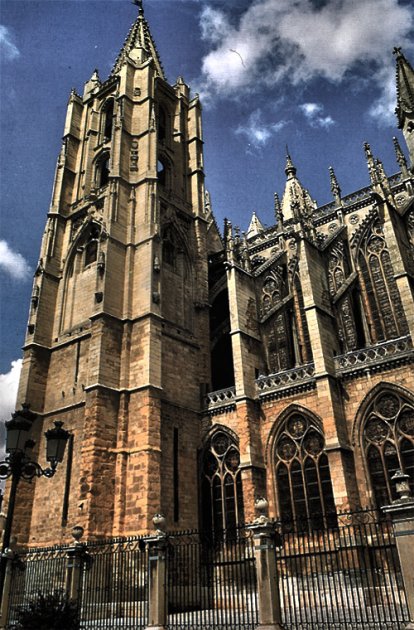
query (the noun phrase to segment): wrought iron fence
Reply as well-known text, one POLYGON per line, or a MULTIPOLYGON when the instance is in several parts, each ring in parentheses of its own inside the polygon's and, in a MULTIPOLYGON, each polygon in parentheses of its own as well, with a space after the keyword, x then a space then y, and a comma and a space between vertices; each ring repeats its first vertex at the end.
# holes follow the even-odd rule
POLYGON ((174 533, 168 537, 167 566, 168 630, 190 628, 194 630, 201 628, 206 629, 253 630, 258 623, 257 590, 253 540, 252 533, 247 529, 242 528, 213 536, 196 532, 174 533))
MULTIPOLYGON (((282 544, 276 551, 283 626, 288 630, 399 630, 409 619, 392 524, 375 511, 355 512, 289 522, 275 522, 274 527, 282 533, 282 544)), ((167 630, 253 630, 258 624, 259 612, 253 534, 247 527, 214 535, 209 535, 194 531, 169 533, 166 538, 166 574, 167 630)), ((78 606, 82 629, 144 630, 148 622, 148 547, 144 538, 130 538, 88 543, 83 557, 79 583, 78 606)), ((67 572, 70 565, 70 547, 32 549, 20 556, 13 569, 10 594, 9 625, 16 621, 18 611, 40 592, 44 594, 67 589, 67 572)))
POLYGON ((29 601, 37 597, 41 593, 45 595, 58 591, 64 592, 66 585, 67 547, 50 547, 40 549, 32 549, 24 554, 20 554, 13 567, 12 580, 12 587, 10 591, 8 624, 12 625, 17 622, 18 611, 27 607, 29 601))
POLYGON ((409 618, 392 525, 375 511, 363 511, 355 513, 336 514, 337 525, 328 529, 323 528, 323 520, 303 520, 280 524, 283 534, 283 544, 277 559, 279 573, 283 623, 286 628, 294 630, 325 630, 348 629, 381 630, 402 628, 409 618))
POLYGON ((147 624, 147 601, 148 597, 147 582, 147 572, 148 556, 144 540, 138 536, 132 538, 93 542, 88 543, 87 550, 79 593, 79 612, 81 623, 81 628, 130 629, 139 630, 145 628, 147 624))

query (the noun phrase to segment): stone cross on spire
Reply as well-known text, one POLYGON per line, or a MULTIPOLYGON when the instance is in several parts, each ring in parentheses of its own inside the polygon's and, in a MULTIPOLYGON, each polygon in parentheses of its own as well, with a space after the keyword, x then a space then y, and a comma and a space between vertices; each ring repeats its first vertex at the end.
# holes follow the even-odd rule
POLYGON ((137 6, 138 6, 139 10, 139 14, 142 15, 144 14, 143 4, 143 0, 132 0, 132 3, 137 6))

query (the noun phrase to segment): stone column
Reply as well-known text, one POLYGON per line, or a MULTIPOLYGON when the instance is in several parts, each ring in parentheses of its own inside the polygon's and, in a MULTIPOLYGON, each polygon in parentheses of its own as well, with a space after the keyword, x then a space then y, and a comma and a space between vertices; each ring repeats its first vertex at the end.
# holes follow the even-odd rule
MULTIPOLYGON (((253 535, 254 541, 254 549, 256 564, 258 595, 259 623, 258 628, 262 630, 283 630, 281 623, 281 614, 279 588, 279 581, 276 563, 276 547, 281 545, 280 535, 275 530, 274 525, 265 514, 261 514, 252 524, 248 526, 253 535)), ((255 504, 257 510, 267 510, 267 501, 264 499, 258 499, 255 504)))
POLYGON ((76 525, 72 530, 72 535, 75 540, 75 544, 67 551, 66 591, 67 595, 72 602, 77 602, 79 597, 81 583, 82 571, 86 556, 86 544, 79 541, 82 536, 84 531, 82 527, 76 525))
POLYGON ((145 539, 148 546, 148 621, 147 630, 164 630, 167 620, 166 576, 166 555, 167 537, 164 530, 165 526, 165 519, 162 515, 156 514, 153 519, 156 530, 155 535, 145 539))
POLYGON ((397 550, 400 562, 403 581, 405 590, 410 621, 405 626, 405 630, 414 630, 414 498, 411 496, 408 482, 409 476, 404 474, 399 469, 391 479, 396 483, 397 493, 400 497, 390 505, 382 507, 385 513, 390 515, 392 519, 395 534, 397 550))

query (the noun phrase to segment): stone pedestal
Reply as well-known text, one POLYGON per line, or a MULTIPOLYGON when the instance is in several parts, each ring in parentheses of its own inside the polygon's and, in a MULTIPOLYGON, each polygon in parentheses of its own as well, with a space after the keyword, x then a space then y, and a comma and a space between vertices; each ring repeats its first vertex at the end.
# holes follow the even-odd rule
POLYGON ((259 621, 259 626, 260 630, 283 630, 281 623, 281 617, 280 600, 277 568, 276 561, 276 542, 279 535, 275 532, 274 525, 266 516, 260 516, 249 528, 253 534, 257 576, 259 621))
POLYGON ((4 552, 4 557, 6 565, 5 572, 5 576, 3 585, 3 589, 1 595, 1 601, 0 626, 0 630, 3 630, 6 626, 9 608, 10 591, 13 567, 13 562, 15 558, 15 552, 11 548, 7 548, 4 552))
POLYGON ((146 540, 148 547, 148 624, 145 630, 164 630, 166 625, 167 617, 166 582, 166 552, 167 538, 164 532, 158 530, 156 535, 146 540))
POLYGON ((80 591, 82 571, 86 553, 86 545, 82 543, 76 543, 72 548, 68 550, 67 555, 66 591, 67 595, 74 603, 78 600, 80 591))
POLYGON ((410 621, 405 626, 405 630, 414 630, 414 499, 410 497, 406 497, 393 502, 393 504, 383 507, 383 511, 391 516, 394 528, 397 548, 405 590, 410 621))

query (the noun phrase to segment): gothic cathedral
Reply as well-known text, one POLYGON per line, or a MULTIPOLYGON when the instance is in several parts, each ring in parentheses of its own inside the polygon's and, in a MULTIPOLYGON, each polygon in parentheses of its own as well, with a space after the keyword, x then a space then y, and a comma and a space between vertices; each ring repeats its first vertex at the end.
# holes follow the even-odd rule
POLYGON ((398 142, 394 140, 399 172, 390 178, 365 144, 370 186, 344 197, 331 169, 333 202, 319 208, 299 180, 293 160, 287 155, 285 189, 281 199, 275 196, 275 225, 265 229, 255 214, 245 235, 227 221, 221 236, 204 185, 201 105, 181 78, 169 85, 141 7, 108 79, 102 82, 96 70, 81 94, 70 93, 63 139, 38 266, 35 274, 18 402, 29 402, 37 416, 36 454, 43 464, 44 432, 57 419, 71 432, 64 461, 52 481, 21 484, 14 526, 21 543, 41 545, 68 541, 74 524, 84 526, 86 538, 130 535, 150 530, 153 514, 163 512, 169 529, 231 527, 253 518, 255 498, 267 497, 270 516, 280 518, 314 517, 329 523, 336 511, 388 504, 395 495, 391 478, 398 467, 414 478, 414 376, 413 372, 414 304, 414 70, 397 49, 397 116, 410 154, 410 167, 398 142))

